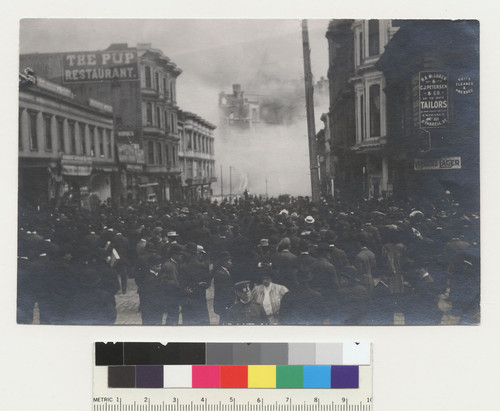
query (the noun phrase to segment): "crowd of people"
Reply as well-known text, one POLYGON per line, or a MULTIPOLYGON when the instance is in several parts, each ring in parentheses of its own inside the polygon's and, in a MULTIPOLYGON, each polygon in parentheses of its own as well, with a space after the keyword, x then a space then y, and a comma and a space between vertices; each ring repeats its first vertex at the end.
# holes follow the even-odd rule
POLYGON ((18 242, 18 323, 33 323, 34 306, 38 307, 40 324, 114 324, 117 316, 115 294, 127 294, 127 281, 136 281, 143 324, 182 324, 201 325, 210 323, 209 310, 212 306, 220 324, 394 324, 395 314, 403 314, 405 324, 440 324, 443 316, 443 300, 460 322, 466 324, 479 322, 479 216, 477 212, 465 210, 448 194, 437 202, 409 199, 401 200, 389 199, 343 203, 339 201, 313 203, 306 197, 293 198, 288 196, 267 199, 246 195, 231 201, 214 202, 203 200, 193 204, 155 204, 141 203, 136 206, 116 209, 104 204, 96 211, 67 207, 42 210, 20 207, 18 242))

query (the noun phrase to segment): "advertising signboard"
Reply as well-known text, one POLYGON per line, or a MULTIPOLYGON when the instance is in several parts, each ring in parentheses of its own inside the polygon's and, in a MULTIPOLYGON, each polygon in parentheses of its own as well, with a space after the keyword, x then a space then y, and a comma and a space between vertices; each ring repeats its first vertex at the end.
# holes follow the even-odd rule
POLYGON ((448 93, 448 73, 445 71, 427 71, 419 73, 419 127, 423 128, 444 127, 448 125, 448 108, 449 104, 448 93))
POLYGON ((130 81, 138 79, 138 63, 137 52, 134 50, 121 50, 119 51, 107 51, 87 52, 65 53, 63 57, 63 80, 65 83, 84 82, 94 82, 111 81, 115 79, 122 81, 130 81))
POLYGON ((462 169, 461 157, 445 157, 443 158, 419 159, 414 159, 414 170, 432 170, 455 169, 462 169))

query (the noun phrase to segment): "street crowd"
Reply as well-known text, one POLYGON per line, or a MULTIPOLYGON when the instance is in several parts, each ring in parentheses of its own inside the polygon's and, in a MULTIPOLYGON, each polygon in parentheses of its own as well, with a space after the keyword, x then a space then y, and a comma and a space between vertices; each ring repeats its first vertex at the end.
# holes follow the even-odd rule
POLYGON ((443 312, 438 303, 444 300, 462 324, 479 323, 479 216, 477 212, 464 209, 448 194, 437 202, 389 199, 351 202, 336 201, 313 203, 306 197, 262 198, 246 194, 239 198, 220 202, 204 200, 189 204, 168 203, 164 205, 145 203, 116 209, 102 203, 96 212, 68 206, 41 210, 20 206, 18 241, 18 323, 33 323, 34 306, 38 307, 40 324, 114 324, 117 316, 115 294, 127 294, 127 279, 133 279, 138 286, 142 324, 193 325, 210 324, 209 307, 218 315, 220 324, 322 324, 373 325, 394 324, 395 312, 404 315, 404 324, 441 324, 443 312))

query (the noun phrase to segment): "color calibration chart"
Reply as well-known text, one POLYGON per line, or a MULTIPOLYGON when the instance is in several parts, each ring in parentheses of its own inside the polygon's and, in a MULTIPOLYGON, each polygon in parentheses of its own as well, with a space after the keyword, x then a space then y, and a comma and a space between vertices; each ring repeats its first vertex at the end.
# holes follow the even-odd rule
POLYGON ((95 343, 93 411, 310 411, 372 411, 372 363, 371 344, 367 342, 319 343, 198 343, 176 342, 165 343, 131 342, 95 343))

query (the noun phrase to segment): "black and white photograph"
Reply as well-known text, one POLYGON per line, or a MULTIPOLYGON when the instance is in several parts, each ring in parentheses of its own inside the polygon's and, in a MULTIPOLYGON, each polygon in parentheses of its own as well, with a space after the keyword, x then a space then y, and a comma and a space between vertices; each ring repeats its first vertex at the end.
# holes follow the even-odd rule
POLYGON ((317 19, 86 19, 24 18, 19 23, 19 75, 17 251, 17 324, 65 325, 295 325, 352 326, 480 325, 480 139, 479 21, 474 19, 328 19, 317 19))

